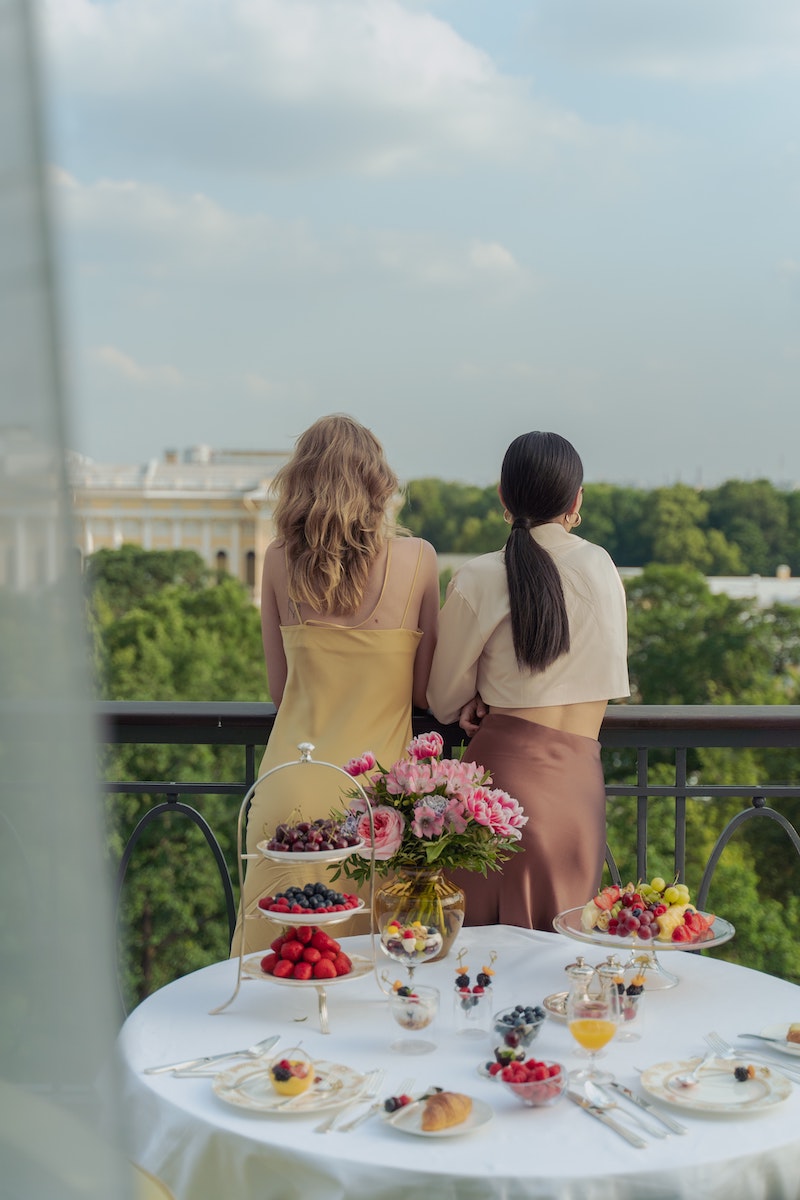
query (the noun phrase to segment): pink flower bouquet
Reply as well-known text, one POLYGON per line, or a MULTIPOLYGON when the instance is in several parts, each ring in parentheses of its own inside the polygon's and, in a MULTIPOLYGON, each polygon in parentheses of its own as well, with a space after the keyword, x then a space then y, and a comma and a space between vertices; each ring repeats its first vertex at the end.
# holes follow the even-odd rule
MULTIPOLYGON (((369 751, 347 763, 344 769, 361 783, 372 807, 376 872, 382 875, 424 869, 450 870, 459 868, 486 873, 488 869, 499 869, 501 863, 519 848, 520 832, 528 819, 518 802, 502 790, 493 788, 490 773, 474 763, 442 758, 443 739, 433 731, 415 738, 408 747, 407 755, 386 771, 369 751)), ((344 820, 344 832, 357 834, 366 843, 359 853, 363 860, 372 857, 369 815, 361 792, 346 793, 351 802, 344 820)), ((369 864, 354 857, 342 864, 345 874, 361 883, 369 876, 369 864)))

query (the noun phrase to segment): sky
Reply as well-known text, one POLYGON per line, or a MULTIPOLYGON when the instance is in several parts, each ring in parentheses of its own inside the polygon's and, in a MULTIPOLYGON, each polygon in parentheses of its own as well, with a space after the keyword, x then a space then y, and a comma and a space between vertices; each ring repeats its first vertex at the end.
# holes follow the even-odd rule
POLYGON ((346 411, 373 428, 402 479, 431 476, 483 485, 496 481, 507 443, 529 429, 556 429, 582 453, 587 480, 652 487, 681 482, 710 488, 730 478, 767 478, 784 488, 800 484, 800 13, 796 0, 340 0, 40 0, 40 29, 70 445, 99 463, 144 463, 170 448, 289 449, 302 430, 324 413, 346 411))

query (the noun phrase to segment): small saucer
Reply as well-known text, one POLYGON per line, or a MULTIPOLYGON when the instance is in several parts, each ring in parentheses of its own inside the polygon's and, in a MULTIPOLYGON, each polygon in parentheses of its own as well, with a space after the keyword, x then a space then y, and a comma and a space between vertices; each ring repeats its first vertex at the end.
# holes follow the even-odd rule
POLYGON ((560 1021, 566 1022, 566 1004, 568 993, 567 991, 549 994, 542 1002, 543 1006, 549 1015, 553 1018, 560 1021))

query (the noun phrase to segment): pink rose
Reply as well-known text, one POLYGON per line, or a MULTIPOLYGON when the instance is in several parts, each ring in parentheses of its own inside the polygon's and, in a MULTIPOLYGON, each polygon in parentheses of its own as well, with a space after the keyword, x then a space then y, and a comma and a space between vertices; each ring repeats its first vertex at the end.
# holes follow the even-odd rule
MULTIPOLYGON (((379 806, 373 809, 374 839, 374 855, 377 860, 386 860, 391 858, 401 846, 406 823, 400 811, 388 806, 379 806)), ((363 839, 365 844, 359 851, 362 857, 369 858, 371 853, 370 828, 369 813, 364 813, 358 820, 356 828, 357 836, 363 839)))

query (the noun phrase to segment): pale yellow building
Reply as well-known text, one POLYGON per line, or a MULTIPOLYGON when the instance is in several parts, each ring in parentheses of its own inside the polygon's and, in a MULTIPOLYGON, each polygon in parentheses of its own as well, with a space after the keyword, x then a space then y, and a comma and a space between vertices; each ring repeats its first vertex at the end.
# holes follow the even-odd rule
POLYGON ((271 484, 278 469, 288 460, 287 452, 214 450, 206 446, 195 446, 181 455, 169 449, 162 458, 143 465, 102 465, 76 455, 70 455, 67 471, 74 511, 76 544, 83 558, 102 548, 115 549, 126 543, 153 550, 189 549, 197 552, 212 571, 225 571, 250 587, 255 602, 259 600, 261 565, 266 547, 274 535, 271 484))

